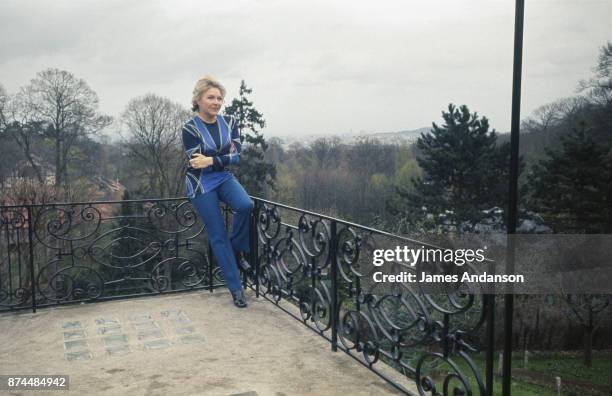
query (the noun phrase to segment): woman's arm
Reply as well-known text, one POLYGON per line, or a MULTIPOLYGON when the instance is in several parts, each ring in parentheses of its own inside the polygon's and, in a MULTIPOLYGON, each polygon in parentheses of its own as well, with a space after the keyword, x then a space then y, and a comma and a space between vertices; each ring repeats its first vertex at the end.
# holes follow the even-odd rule
MULTIPOLYGON (((187 125, 184 125, 182 131, 182 141, 184 149, 185 154, 189 162, 195 152, 201 154, 201 149, 200 142, 189 130, 187 125)), ((190 163, 187 167, 191 167, 190 163)))
POLYGON ((222 167, 232 165, 237 165, 239 161, 241 149, 240 134, 237 123, 234 116, 231 116, 230 122, 231 134, 231 146, 229 154, 226 154, 213 157, 213 164, 217 167, 222 167))
POLYGON ((206 168, 213 165, 213 158, 201 154, 201 148, 200 141, 191 134, 188 126, 185 126, 182 131, 182 137, 185 153, 188 158, 188 164, 187 169, 201 169, 206 168))

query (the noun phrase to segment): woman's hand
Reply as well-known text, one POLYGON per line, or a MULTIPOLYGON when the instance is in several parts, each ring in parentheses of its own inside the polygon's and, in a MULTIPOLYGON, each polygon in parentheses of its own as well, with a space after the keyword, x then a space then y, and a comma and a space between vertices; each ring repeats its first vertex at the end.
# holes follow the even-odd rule
POLYGON ((211 157, 207 157, 199 153, 194 153, 191 158, 189 162, 191 167, 198 169, 205 168, 212 165, 213 163, 213 158, 211 157))

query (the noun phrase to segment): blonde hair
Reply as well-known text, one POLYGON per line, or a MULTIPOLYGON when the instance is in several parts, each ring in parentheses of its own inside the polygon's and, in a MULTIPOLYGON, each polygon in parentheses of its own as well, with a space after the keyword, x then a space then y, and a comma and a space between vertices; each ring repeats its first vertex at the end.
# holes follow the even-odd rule
POLYGON ((225 97, 226 91, 223 85, 217 80, 213 76, 206 75, 197 81, 193 91, 192 102, 192 111, 198 111, 199 107, 197 103, 201 96, 206 91, 211 88, 216 88, 220 90, 222 97, 225 97))

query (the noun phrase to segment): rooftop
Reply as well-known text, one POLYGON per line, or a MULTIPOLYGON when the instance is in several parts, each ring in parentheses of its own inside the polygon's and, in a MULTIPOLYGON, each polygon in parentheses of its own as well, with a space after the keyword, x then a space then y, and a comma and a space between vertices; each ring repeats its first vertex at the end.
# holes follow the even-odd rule
MULTIPOLYGON (((342 351, 332 352, 327 341, 264 298, 255 298, 254 291, 248 290, 249 308, 242 309, 235 308, 227 291, 218 289, 212 293, 204 290, 102 302, 65 305, 40 310, 36 313, 21 311, 0 314, 0 373, 5 374, 68 374, 71 394, 146 395, 314 395, 392 395, 401 393, 374 373, 342 351)), ((384 373, 417 394, 415 386, 390 367, 381 367, 384 373)))
MULTIPOLYGON (((431 245, 354 223, 255 197, 250 231, 249 259, 254 271, 242 274, 244 286, 257 293, 246 311, 233 307, 203 225, 187 198, 55 203, 0 207, 0 374, 70 375, 71 389, 78 394, 123 394, 300 395, 357 395, 438 393, 485 394, 494 387, 495 306, 492 297, 451 288, 434 295, 402 282, 376 282, 372 275, 381 268, 373 265, 374 252, 401 246, 418 249, 431 245)), ((416 270, 391 260, 384 270, 392 274, 416 270)), ((231 211, 226 208, 226 224, 231 224, 231 211)))

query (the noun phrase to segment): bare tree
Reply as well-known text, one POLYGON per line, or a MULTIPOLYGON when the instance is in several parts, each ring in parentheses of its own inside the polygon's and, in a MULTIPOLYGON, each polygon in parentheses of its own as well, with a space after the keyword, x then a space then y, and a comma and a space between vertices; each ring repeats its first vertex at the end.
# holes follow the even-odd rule
POLYGON ((0 195, 0 201, 7 205, 27 205, 44 204, 56 201, 57 199, 57 188, 52 185, 42 185, 32 179, 22 179, 14 182, 9 189, 3 189, 0 195))
POLYGON ((184 187, 181 176, 186 164, 181 146, 181 130, 184 123, 189 117, 190 113, 186 108, 165 98, 152 94, 148 94, 131 100, 122 114, 121 120, 127 126, 129 137, 121 136, 125 141, 132 157, 140 163, 139 169, 146 182, 144 191, 155 197, 165 197, 183 195, 184 187))
POLYGON ((339 155, 340 153, 340 139, 335 136, 331 137, 323 137, 318 139, 311 143, 310 148, 317 164, 322 168, 326 168, 336 166, 340 161, 339 155))
POLYGON ((32 117, 34 113, 27 110, 27 106, 24 101, 25 97, 22 95, 5 95, 1 105, 0 114, 0 128, 6 137, 14 141, 20 148, 33 170, 38 182, 43 185, 45 182, 40 162, 35 159, 35 147, 36 143, 42 136, 44 126, 41 121, 35 121, 32 117))
POLYGON ((579 115, 583 113, 585 109, 589 104, 588 100, 584 97, 580 96, 572 97, 562 98, 550 103, 541 106, 534 111, 521 125, 521 130, 528 132, 544 132, 555 128, 562 124, 574 122, 579 115))
POLYGON ((600 51, 597 64, 593 69, 594 75, 588 80, 584 80, 580 81, 578 88, 579 91, 585 91, 592 100, 596 103, 604 106, 608 106, 612 104, 612 42, 608 42, 600 48, 600 51))
POLYGON ((0 132, 4 131, 4 129, 7 123, 6 116, 6 110, 9 97, 7 92, 2 84, 0 84, 0 132))
POLYGON ((571 294, 564 297, 568 308, 564 312, 570 320, 576 321, 582 328, 584 332, 584 364, 588 367, 592 367, 592 359, 593 337, 594 334, 601 324, 601 319, 605 314, 598 316, 600 314, 605 312, 609 308, 612 301, 612 296, 608 295, 599 295, 589 294, 579 295, 571 294))
POLYGON ((84 80, 77 78, 69 72, 53 68, 40 71, 29 85, 20 89, 18 102, 23 106, 23 111, 27 113, 27 120, 45 125, 44 135, 54 143, 55 161, 55 185, 68 187, 68 165, 70 161, 70 149, 79 137, 95 134, 110 124, 112 120, 111 116, 102 115, 97 112, 99 102, 97 95, 87 84, 84 80))
POLYGON ((527 132, 539 132, 548 130, 552 126, 558 124, 563 118, 563 114, 561 114, 559 102, 553 102, 541 106, 534 111, 527 119, 522 122, 521 130, 527 132))

